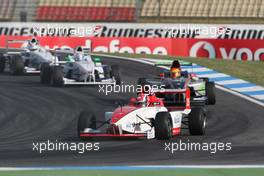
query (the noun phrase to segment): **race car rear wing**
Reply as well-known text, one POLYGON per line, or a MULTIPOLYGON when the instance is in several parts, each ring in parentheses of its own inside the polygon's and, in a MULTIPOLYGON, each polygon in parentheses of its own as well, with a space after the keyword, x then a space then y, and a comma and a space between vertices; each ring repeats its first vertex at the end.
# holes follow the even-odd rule
MULTIPOLYGON (((171 66, 173 62, 173 61, 168 60, 166 61, 160 61, 155 63, 155 66, 158 67, 162 68, 166 67, 171 67, 171 66)), ((188 68, 189 66, 192 71, 191 71, 193 74, 193 63, 184 61, 179 61, 179 63, 181 67, 184 66, 188 68)), ((170 74, 169 73, 169 71, 165 71, 165 72, 159 74, 158 76, 161 77, 167 77, 166 75, 170 74)), ((186 75, 185 71, 182 71, 182 74, 186 75)), ((187 74, 188 76, 188 71, 187 74)), ((168 68, 164 68, 166 69, 168 68)))
MULTIPOLYGON (((10 44, 15 44, 24 43, 28 41, 29 40, 21 40, 17 39, 15 40, 7 39, 6 42, 5 46, 6 46, 5 50, 6 48, 6 55, 13 55, 20 54, 20 51, 24 49, 15 49, 18 51, 9 51, 10 49, 10 44)), ((14 49, 13 47, 12 49, 14 49)))
POLYGON ((60 53, 65 54, 73 54, 74 53, 73 49, 67 48, 62 48, 64 49, 60 48, 58 48, 54 50, 54 54, 62 54, 60 53))
MULTIPOLYGON (((155 66, 169 66, 167 67, 171 66, 171 65, 173 61, 174 60, 169 61, 171 60, 168 60, 164 61, 159 61, 155 62, 155 66)), ((180 62, 180 66, 192 66, 194 65, 190 62, 182 61, 180 59, 179 64, 180 62)))
POLYGON ((68 48, 60 49, 62 48, 56 48, 58 49, 50 50, 57 59, 56 59, 54 63, 55 65, 58 64, 66 64, 68 61, 65 60, 65 55, 73 55, 74 51, 72 49, 68 48))
POLYGON ((185 96, 185 108, 186 110, 190 110, 191 108, 191 102, 190 89, 188 88, 184 89, 157 89, 155 90, 154 88, 153 92, 156 94, 184 94, 185 96))
POLYGON ((171 94, 180 93, 184 93, 188 90, 186 89, 154 89, 153 92, 156 93, 171 94))

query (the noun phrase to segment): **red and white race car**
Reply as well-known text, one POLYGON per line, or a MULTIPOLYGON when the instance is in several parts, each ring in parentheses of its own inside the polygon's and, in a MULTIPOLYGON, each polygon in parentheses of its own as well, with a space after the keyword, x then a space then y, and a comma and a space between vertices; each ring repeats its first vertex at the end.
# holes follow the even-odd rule
POLYGON ((98 120, 95 115, 85 111, 80 114, 78 122, 78 135, 81 139, 85 139, 95 137, 123 137, 128 138, 133 137, 137 138, 144 137, 151 139, 156 138, 160 140, 167 140, 181 133, 182 124, 187 125, 191 134, 194 135, 202 135, 205 133, 206 121, 206 112, 204 107, 190 107, 190 91, 188 87, 187 89, 171 89, 157 90, 151 94, 139 93, 137 98, 131 98, 130 102, 126 105, 119 104, 119 107, 112 112, 106 112, 104 121, 98 120), (158 94, 179 94, 185 97, 186 103, 184 106, 177 106, 165 107, 164 104, 163 99, 157 97, 158 94), (106 126, 106 128, 102 127, 106 126))

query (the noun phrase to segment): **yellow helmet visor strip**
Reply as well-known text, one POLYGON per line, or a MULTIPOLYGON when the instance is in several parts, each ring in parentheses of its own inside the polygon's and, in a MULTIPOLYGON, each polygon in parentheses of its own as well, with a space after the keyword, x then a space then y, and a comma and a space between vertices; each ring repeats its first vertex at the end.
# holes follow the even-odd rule
POLYGON ((181 70, 178 68, 172 68, 170 69, 171 77, 180 77, 181 75, 181 70))

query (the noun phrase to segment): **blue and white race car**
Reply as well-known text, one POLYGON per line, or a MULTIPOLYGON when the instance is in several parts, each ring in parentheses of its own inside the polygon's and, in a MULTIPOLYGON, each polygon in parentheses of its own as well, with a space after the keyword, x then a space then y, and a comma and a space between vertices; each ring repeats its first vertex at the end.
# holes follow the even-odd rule
POLYGON ((56 58, 53 56, 51 51, 39 45, 39 43, 37 39, 33 38, 30 40, 7 40, 6 43, 6 51, 4 54, 0 55, 0 73, 5 71, 9 72, 14 75, 20 75, 26 73, 40 73, 40 67, 42 63, 47 63, 49 64, 54 63, 56 58), (13 44, 18 44, 21 43, 22 47, 18 49, 10 48, 13 44))
POLYGON ((66 50, 56 51, 55 54, 57 58, 58 62, 52 65, 45 63, 41 64, 41 69, 40 78, 42 83, 47 84, 51 84, 52 86, 75 85, 83 85, 106 84, 120 84, 121 80, 119 72, 119 67, 116 65, 110 66, 102 64, 101 59, 97 57, 92 57, 89 53, 89 49, 81 47, 77 47, 74 51, 70 50, 66 50))

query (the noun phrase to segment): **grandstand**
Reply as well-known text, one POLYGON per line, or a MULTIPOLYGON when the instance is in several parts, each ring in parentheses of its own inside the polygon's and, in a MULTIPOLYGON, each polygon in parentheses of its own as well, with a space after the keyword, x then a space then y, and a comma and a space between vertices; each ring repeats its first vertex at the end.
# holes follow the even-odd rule
POLYGON ((264 1, 260 0, 0 0, 0 21, 37 21, 66 22, 147 22, 195 22, 199 23, 203 22, 208 23, 264 23, 264 1))

